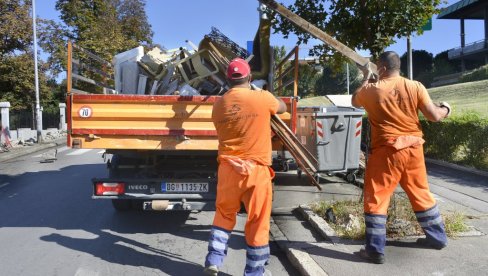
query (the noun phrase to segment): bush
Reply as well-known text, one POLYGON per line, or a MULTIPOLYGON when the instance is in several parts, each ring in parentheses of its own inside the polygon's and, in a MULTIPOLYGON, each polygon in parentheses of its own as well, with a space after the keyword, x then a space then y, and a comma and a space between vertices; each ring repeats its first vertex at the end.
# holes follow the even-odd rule
POLYGON ((488 169, 488 133, 488 119, 482 117, 477 113, 470 112, 436 123, 432 123, 425 120, 421 120, 424 134, 424 139, 426 140, 425 149, 426 155, 433 158, 455 163, 471 166, 481 169, 488 169))
POLYGON ((483 66, 471 72, 464 75, 460 78, 460 82, 470 82, 475 81, 488 79, 488 66, 483 66))

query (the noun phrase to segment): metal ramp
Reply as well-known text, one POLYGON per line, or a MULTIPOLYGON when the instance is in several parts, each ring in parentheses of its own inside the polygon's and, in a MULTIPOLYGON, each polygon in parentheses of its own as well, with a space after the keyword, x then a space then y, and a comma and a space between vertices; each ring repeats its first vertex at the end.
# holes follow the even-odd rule
POLYGON ((281 119, 276 115, 271 116, 271 127, 272 129, 281 141, 287 150, 291 153, 300 169, 308 176, 311 181, 311 184, 316 187, 321 191, 322 189, 314 176, 318 175, 317 169, 314 164, 318 163, 316 159, 301 143, 295 135, 281 119))

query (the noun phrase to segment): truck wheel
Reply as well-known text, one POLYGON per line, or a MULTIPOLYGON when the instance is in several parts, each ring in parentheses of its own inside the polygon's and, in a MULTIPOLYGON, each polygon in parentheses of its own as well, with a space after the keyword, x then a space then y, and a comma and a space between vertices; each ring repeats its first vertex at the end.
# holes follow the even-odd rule
POLYGON ((115 210, 122 212, 130 210, 132 206, 131 200, 123 199, 112 199, 112 204, 115 210))

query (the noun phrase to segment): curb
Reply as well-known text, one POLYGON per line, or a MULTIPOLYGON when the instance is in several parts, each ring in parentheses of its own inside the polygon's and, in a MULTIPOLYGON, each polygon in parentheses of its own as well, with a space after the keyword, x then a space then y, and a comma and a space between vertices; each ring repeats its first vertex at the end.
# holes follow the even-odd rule
POLYGON ((318 215, 307 205, 299 205, 298 210, 306 220, 310 222, 314 229, 318 231, 324 238, 328 240, 334 244, 339 244, 341 239, 337 236, 335 232, 329 225, 325 220, 318 215))
POLYGON ((471 168, 451 163, 445 161, 437 160, 429 158, 425 158, 426 163, 430 163, 448 168, 462 171, 475 174, 486 177, 488 177, 488 172, 473 168, 471 168))
MULTIPOLYGON (((313 228, 326 239, 335 244, 341 243, 341 238, 337 236, 336 232, 335 232, 323 218, 318 215, 307 205, 300 205, 298 210, 304 217, 308 221, 309 221, 313 228)), ((469 229, 468 231, 459 233, 456 236, 456 238, 465 237, 474 237, 485 236, 486 234, 476 228, 472 226, 468 225, 469 229)), ((388 241, 392 241, 402 239, 414 239, 418 238, 425 237, 425 235, 421 235, 419 236, 409 236, 398 238, 387 238, 388 241)))
POLYGON ((302 276, 328 276, 328 274, 311 258, 309 254, 296 248, 293 248, 293 243, 289 241, 276 224, 271 216, 270 230, 273 240, 277 243, 279 248, 285 253, 288 259, 295 268, 299 271, 302 276))
POLYGON ((2 162, 10 160, 19 157, 38 152, 43 150, 52 148, 67 144, 66 143, 66 138, 62 139, 58 139, 53 141, 49 143, 44 143, 39 145, 35 144, 31 146, 25 146, 21 148, 15 148, 13 149, 9 152, 0 153, 0 162, 2 162))

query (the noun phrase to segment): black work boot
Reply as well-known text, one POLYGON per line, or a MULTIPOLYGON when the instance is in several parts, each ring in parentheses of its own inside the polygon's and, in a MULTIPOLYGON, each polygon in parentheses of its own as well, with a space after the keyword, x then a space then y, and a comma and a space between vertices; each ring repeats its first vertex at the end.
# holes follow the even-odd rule
POLYGON ((416 240, 417 245, 418 245, 425 248, 431 248, 435 249, 440 250, 446 247, 448 245, 446 244, 441 244, 433 242, 430 240, 426 238, 420 238, 416 240))
POLYGON ((369 252, 362 248, 359 252, 359 256, 364 259, 376 264, 382 264, 386 261, 385 260, 384 254, 379 253, 375 252, 369 252))

